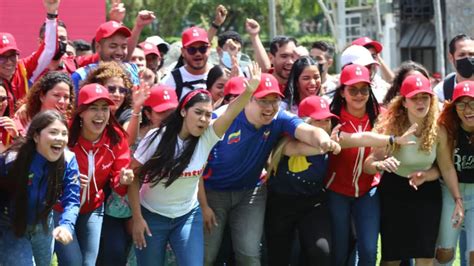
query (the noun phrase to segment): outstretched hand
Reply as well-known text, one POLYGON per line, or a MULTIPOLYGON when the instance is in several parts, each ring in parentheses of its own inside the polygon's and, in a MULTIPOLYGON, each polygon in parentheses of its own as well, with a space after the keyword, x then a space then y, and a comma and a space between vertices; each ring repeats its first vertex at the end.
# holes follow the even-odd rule
POLYGON ((123 3, 121 3, 121 0, 111 0, 112 7, 111 8, 109 11, 109 20, 119 22, 117 23, 122 23, 125 17, 126 13, 126 9, 123 3))
POLYGON ((260 31, 260 27, 259 23, 255 20, 253 19, 247 18, 245 23, 245 27, 248 34, 252 36, 258 35, 260 31))
POLYGON ((145 10, 141 10, 138 14, 136 20, 135 25, 140 28, 144 28, 143 27, 151 24, 156 18, 153 11, 145 10))
POLYGON ((57 14, 58 12, 59 7, 60 3, 60 0, 43 0, 43 5, 45 9, 48 14, 57 14))
POLYGON ((245 80, 244 81, 246 88, 246 90, 252 93, 257 89, 260 83, 261 77, 262 72, 260 67, 254 60, 249 66, 250 79, 249 81, 245 80))
POLYGON ((417 123, 414 123, 408 128, 402 136, 396 138, 396 143, 400 145, 415 145, 416 143, 417 142, 409 139, 414 135, 417 130, 418 126, 417 123))

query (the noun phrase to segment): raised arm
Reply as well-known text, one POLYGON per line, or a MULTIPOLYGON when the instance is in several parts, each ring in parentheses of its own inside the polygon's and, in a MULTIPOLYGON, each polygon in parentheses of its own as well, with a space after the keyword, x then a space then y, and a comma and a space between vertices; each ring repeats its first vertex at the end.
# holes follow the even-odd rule
POLYGON ((138 13, 134 27, 132 30, 132 34, 128 40, 128 46, 127 44, 128 52, 127 56, 125 60, 125 61, 129 61, 132 55, 135 48, 138 44, 138 42, 141 32, 145 26, 150 25, 155 19, 156 18, 153 11, 143 10, 142 10, 138 13))
POLYGON ((235 118, 241 112, 252 96, 252 95, 259 85, 261 76, 261 70, 259 66, 254 62, 252 62, 252 67, 248 68, 250 69, 251 81, 244 80, 246 89, 245 91, 229 104, 225 112, 220 116, 216 120, 213 124, 213 128, 217 136, 222 137, 226 131, 232 123, 235 118))
POLYGON ((227 10, 223 5, 219 5, 216 7, 215 14, 215 18, 213 22, 212 21, 211 26, 208 30, 208 37, 209 43, 212 43, 213 39, 217 34, 217 32, 219 28, 224 22, 226 18, 227 14, 227 10))
POLYGON ((270 68, 271 68, 271 64, 270 60, 262 43, 259 36, 260 29, 260 25, 259 24, 256 20, 247 18, 246 23, 246 30, 247 32, 250 36, 251 44, 252 42, 252 47, 254 51, 254 55, 255 59, 258 63, 262 70, 262 72, 267 73, 270 68))

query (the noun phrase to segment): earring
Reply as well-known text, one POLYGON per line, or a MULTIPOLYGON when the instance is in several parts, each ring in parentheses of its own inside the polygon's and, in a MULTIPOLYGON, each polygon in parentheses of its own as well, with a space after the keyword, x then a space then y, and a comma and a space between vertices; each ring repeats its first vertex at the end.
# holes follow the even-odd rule
POLYGON ((80 121, 80 126, 82 129, 83 124, 82 119, 78 120, 80 121))

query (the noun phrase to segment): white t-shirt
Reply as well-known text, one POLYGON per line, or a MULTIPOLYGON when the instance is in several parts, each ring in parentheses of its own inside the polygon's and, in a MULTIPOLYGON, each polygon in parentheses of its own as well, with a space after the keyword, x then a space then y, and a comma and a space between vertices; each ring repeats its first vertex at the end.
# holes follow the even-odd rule
MULTIPOLYGON (((184 82, 188 82, 202 79, 205 80, 207 79, 208 71, 206 73, 199 75, 195 75, 188 72, 184 66, 183 66, 179 68, 180 73, 181 73, 183 83, 184 82)), ((173 76, 170 71, 164 78, 161 83, 162 84, 169 86, 173 88, 176 88, 176 84, 173 76)), ((199 89, 206 89, 206 83, 204 82, 205 83, 200 83, 193 86, 194 90, 199 89)), ((188 87, 183 87, 181 94, 180 99, 189 92, 191 91, 188 87)))
MULTIPOLYGON (((199 180, 202 174, 210 152, 212 148, 220 139, 216 134, 211 124, 200 137, 189 164, 181 176, 177 179, 169 186, 165 187, 166 178, 152 188, 152 184, 144 183, 140 191, 140 199, 141 205, 150 211, 171 218, 181 217, 199 205, 197 197, 199 180)), ((154 129, 147 133, 147 135, 143 138, 134 154, 134 158, 143 165, 153 156, 161 140, 162 133, 154 139, 150 145, 151 137, 158 129, 154 129)), ((178 141, 176 149, 176 153, 183 150, 185 142, 178 137, 178 141)))

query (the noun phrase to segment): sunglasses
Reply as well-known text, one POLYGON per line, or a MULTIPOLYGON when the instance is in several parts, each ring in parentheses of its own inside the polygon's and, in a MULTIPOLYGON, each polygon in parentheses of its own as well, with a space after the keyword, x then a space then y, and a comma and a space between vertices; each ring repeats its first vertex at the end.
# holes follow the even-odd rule
POLYGON ((359 93, 364 96, 370 95, 369 94, 370 88, 368 87, 364 87, 359 89, 355 88, 349 88, 347 89, 350 95, 354 97, 358 95, 359 93))
POLYGON ((196 47, 189 47, 185 48, 188 54, 193 55, 197 53, 198 51, 202 54, 205 54, 207 51, 209 47, 210 46, 205 45, 204 46, 196 47))
POLYGON ((0 96, 0 102, 2 102, 10 99, 10 97, 8 96, 0 96))
POLYGON ((471 110, 474 110, 474 100, 470 100, 472 101, 464 102, 457 102, 455 103, 456 109, 461 111, 466 109, 467 106, 469 106, 471 110))
POLYGON ((259 99, 255 99, 258 105, 264 108, 269 107, 278 108, 281 102, 281 98, 280 100, 279 98, 275 100, 259 99))
POLYGON ((15 63, 17 59, 18 54, 16 53, 6 56, 2 55, 0 55, 0 64, 3 64, 7 62, 8 61, 12 61, 10 62, 15 63))
POLYGON ((107 87, 110 94, 113 94, 118 90, 120 94, 127 94, 128 90, 127 88, 118 86, 109 86, 107 87))

